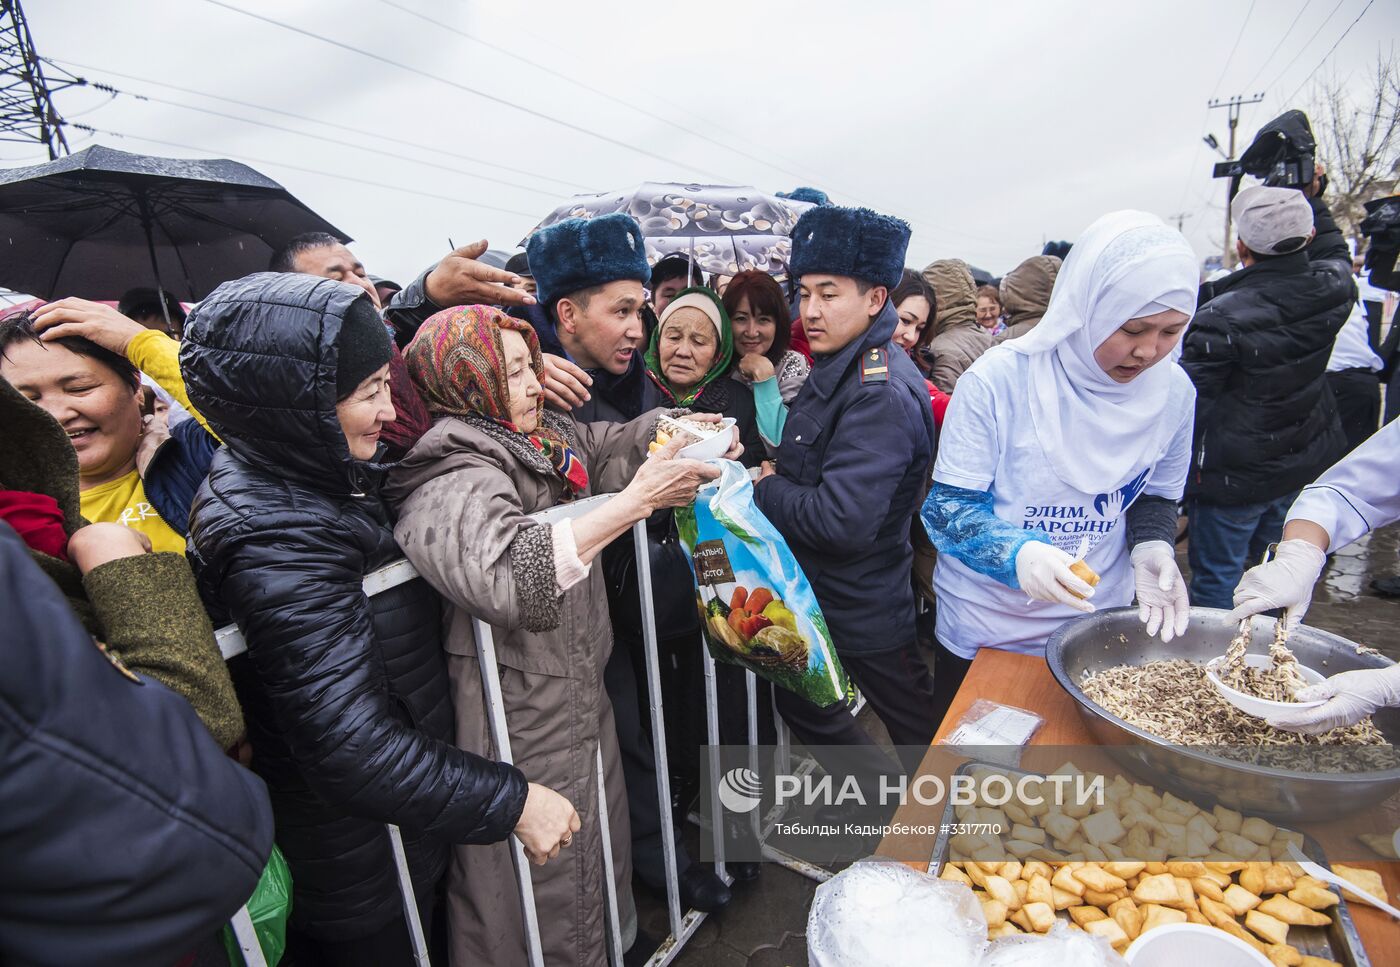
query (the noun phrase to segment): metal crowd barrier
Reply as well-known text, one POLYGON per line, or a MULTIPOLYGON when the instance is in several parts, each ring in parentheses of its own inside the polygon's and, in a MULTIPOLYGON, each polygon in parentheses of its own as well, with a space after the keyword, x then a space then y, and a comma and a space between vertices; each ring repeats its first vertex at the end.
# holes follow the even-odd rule
MULTIPOLYGON (((765 859, 819 883, 824 882, 834 875, 831 871, 769 845, 770 835, 787 810, 787 806, 776 804, 761 818, 756 810, 748 816, 765 859)), ((802 780, 819 766, 814 758, 806 757, 799 766, 793 767, 789 730, 782 718, 776 703, 776 693, 770 690, 771 714, 775 729, 774 774, 790 775, 802 780)), ((746 671, 747 725, 750 769, 757 772, 758 719, 757 676, 751 671, 746 671)), ((855 702, 850 711, 853 718, 865 708, 866 700, 857 689, 855 702)), ((703 829, 708 823, 700 814, 691 811, 687 819, 703 829)), ((714 662, 706 647, 704 655, 707 679, 713 674, 714 662)), ((718 817, 717 790, 712 795, 710 816, 718 817)), ((716 753, 712 753, 710 775, 719 775, 716 753)), ((707 704, 713 708, 715 702, 707 687, 707 704)), ((716 856, 722 858, 722 848, 716 839, 716 856)), ((718 745, 717 737, 710 737, 711 748, 718 745)))
MULTIPOLYGON (((708 915, 698 910, 681 911, 674 825, 671 820, 669 771, 646 522, 642 520, 632 527, 642 613, 643 640, 659 801, 663 818, 661 827, 665 873, 666 902, 670 934, 647 962, 647 967, 663 967, 672 962, 708 915)), ((473 619, 490 733, 499 761, 512 762, 510 744, 492 630, 484 621, 473 619)), ((598 814, 603 847, 608 952, 613 967, 621 967, 623 954, 601 746, 595 750, 598 814)), ((518 838, 510 840, 524 927, 526 951, 531 967, 544 967, 529 861, 518 838)), ((405 915, 418 967, 428 967, 429 959, 399 828, 386 823, 397 868, 405 915)), ((409 560, 401 559, 365 576, 364 592, 369 597, 419 577, 409 560)), ((246 906, 233 917, 232 926, 249 967, 266 967, 246 906)), ((714 764, 719 743, 714 661, 705 648, 704 661, 708 737, 714 764)), ((542 526, 584 515, 614 495, 607 494, 551 508, 531 516, 542 526)), ((225 660, 246 651, 246 643, 235 624, 217 630, 215 636, 225 660)), ((734 882, 725 869, 723 826, 718 822, 711 825, 716 873, 728 886, 734 882)), ((756 740, 755 681, 749 672, 749 705, 750 745, 756 740)), ((711 783, 711 815, 721 816, 717 784, 711 783)))

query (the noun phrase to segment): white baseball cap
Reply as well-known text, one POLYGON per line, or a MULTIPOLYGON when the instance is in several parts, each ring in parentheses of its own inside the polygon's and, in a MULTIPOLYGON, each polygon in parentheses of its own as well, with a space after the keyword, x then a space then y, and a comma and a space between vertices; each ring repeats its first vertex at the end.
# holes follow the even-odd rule
POLYGON ((1314 234, 1314 222, 1312 208, 1302 192, 1294 189, 1256 185, 1241 190, 1231 202, 1231 215, 1237 226, 1239 238, 1251 251, 1264 255, 1283 255, 1300 250, 1306 246, 1314 234))

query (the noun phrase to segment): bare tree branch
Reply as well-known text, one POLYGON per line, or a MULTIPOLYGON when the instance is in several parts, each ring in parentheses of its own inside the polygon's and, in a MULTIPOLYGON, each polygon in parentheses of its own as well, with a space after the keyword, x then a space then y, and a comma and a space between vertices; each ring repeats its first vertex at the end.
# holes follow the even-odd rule
POLYGON ((1358 224, 1364 216, 1364 203, 1374 198, 1395 193, 1400 171, 1400 59, 1394 51, 1378 54, 1365 86, 1349 86, 1350 75, 1339 79, 1335 69, 1314 83, 1307 109, 1317 141, 1317 160, 1326 167, 1329 183, 1328 196, 1331 208, 1343 233, 1360 242, 1358 224))

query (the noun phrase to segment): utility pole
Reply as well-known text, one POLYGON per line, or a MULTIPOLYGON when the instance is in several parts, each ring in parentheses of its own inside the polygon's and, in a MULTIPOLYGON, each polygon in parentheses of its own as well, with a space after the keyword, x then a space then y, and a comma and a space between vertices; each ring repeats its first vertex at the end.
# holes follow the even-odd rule
MULTIPOLYGON (((1228 124, 1229 132, 1227 161, 1235 161, 1236 131, 1240 115, 1240 108, 1244 105, 1251 105, 1263 101, 1264 94, 1260 93, 1247 99, 1241 94, 1224 101, 1213 99, 1208 102, 1208 110, 1223 108, 1227 109, 1228 124)), ((1225 208, 1225 229, 1222 256, 1222 266, 1231 269, 1236 261, 1231 243, 1232 220, 1228 196, 1225 208)))
POLYGON ((51 160, 68 151, 62 119, 53 103, 52 93, 78 83, 76 79, 64 77, 51 81, 45 77, 41 60, 34 47, 27 20, 18 0, 0 0, 0 141, 44 145, 51 160))
POLYGON ((1184 221, 1189 216, 1190 212, 1183 212, 1166 216, 1166 221, 1175 222, 1178 232, 1184 231, 1184 221))

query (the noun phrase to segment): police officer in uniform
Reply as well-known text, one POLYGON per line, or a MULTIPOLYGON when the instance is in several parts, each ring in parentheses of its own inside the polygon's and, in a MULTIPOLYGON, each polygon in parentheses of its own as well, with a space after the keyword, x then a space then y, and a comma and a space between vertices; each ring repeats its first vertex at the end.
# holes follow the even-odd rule
MULTIPOLYGON (((934 427, 924 378, 906 354, 890 343, 899 319, 887 295, 901 277, 910 231, 906 222, 865 209, 820 206, 804 213, 793 232, 792 274, 800 284, 800 315, 816 361, 809 378, 791 405, 774 466, 766 463, 755 490, 758 506, 783 535, 812 584, 842 664, 886 726, 896 746, 927 747, 937 729, 930 674, 916 647, 910 523, 927 488, 934 446, 934 427)), ((778 690, 778 709, 796 737, 807 746, 861 746, 868 757, 873 741, 841 702, 823 709, 787 690, 778 690)))

